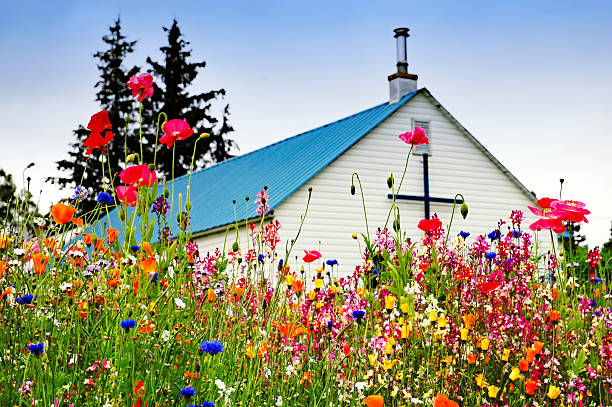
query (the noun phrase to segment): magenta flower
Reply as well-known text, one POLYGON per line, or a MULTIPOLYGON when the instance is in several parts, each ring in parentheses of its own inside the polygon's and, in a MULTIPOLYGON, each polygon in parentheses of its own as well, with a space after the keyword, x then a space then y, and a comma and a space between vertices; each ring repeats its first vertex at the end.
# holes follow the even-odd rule
POLYGON ((143 73, 137 76, 132 76, 127 84, 131 88, 133 97, 137 97, 138 101, 143 101, 147 97, 151 98, 153 94, 154 90, 153 84, 153 80, 152 76, 148 73, 143 73))
POLYGON ((419 127, 415 127, 413 131, 404 133, 399 135, 399 138, 403 141, 408 144, 414 145, 429 144, 428 139, 423 128, 419 127))

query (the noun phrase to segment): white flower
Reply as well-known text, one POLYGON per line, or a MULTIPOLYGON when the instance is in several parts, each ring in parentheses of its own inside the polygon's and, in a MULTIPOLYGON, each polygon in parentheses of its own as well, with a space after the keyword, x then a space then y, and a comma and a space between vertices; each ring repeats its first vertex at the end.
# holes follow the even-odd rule
POLYGON ((183 309, 187 306, 186 305, 180 298, 175 298, 174 301, 177 306, 182 309, 183 309))
POLYGON ((224 392, 226 388, 226 386, 224 382, 218 379, 216 381, 215 379, 215 384, 219 389, 222 392, 224 392))
POLYGON ((282 407, 283 405, 283 401, 282 396, 279 395, 278 397, 275 405, 278 407, 282 407))
POLYGON ((162 340, 165 340, 163 341, 168 342, 170 340, 171 336, 171 332, 167 330, 164 330, 161 335, 162 340))
POLYGON ((359 393, 363 392, 363 390, 367 389, 368 385, 366 382, 357 382, 355 383, 355 387, 359 393))

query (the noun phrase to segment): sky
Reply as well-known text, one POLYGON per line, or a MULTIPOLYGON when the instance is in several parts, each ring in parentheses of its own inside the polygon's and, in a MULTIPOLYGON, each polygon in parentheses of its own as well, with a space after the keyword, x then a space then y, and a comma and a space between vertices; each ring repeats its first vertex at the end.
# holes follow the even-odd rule
POLYGON ((105 48, 101 39, 117 16, 121 17, 124 34, 131 40, 137 40, 136 51, 126 63, 144 67, 147 55, 160 60, 159 48, 167 41, 161 27, 169 27, 175 17, 186 39, 191 42, 194 59, 208 61, 194 85, 193 92, 224 88, 231 108, 232 137, 244 153, 357 112, 388 100, 387 76, 395 71, 394 27, 410 27, 408 70, 419 75, 419 87, 425 87, 507 168, 539 197, 559 195, 559 178, 564 178, 563 198, 584 201, 592 212, 583 230, 591 247, 609 240, 612 217, 612 81, 612 2, 528 1, 497 2, 483 1, 373 1, 243 2, 134 2, 116 1, 94 2, 19 2, 0 0, 3 22, 0 26, 0 141, 0 166, 14 175, 19 185, 28 162, 36 164, 25 173, 32 178, 32 190, 44 209, 69 193, 43 181, 48 176, 57 174, 55 162, 65 157, 74 129, 99 110, 94 98, 97 73, 93 53, 105 48))

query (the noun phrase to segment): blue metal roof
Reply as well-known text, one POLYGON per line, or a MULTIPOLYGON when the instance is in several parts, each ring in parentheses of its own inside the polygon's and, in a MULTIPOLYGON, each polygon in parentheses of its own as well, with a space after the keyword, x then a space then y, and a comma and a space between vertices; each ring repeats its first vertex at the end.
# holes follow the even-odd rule
MULTIPOLYGON (((395 104, 384 103, 315 129, 308 131, 193 173, 191 181, 191 232, 195 233, 230 224, 236 220, 232 201, 236 199, 236 212, 238 221, 256 217, 255 195, 267 184, 269 196, 269 206, 272 210, 367 134, 418 93, 418 90, 405 96, 395 104), (247 217, 245 195, 250 197, 247 217)), ((182 193, 184 206, 189 178, 189 174, 175 179, 175 214, 178 206, 178 194, 182 193)), ((172 221, 174 235, 177 227, 174 214, 172 221)), ((111 214, 113 225, 117 221, 115 212, 111 214)), ((168 188, 172 188, 169 181, 168 188)))

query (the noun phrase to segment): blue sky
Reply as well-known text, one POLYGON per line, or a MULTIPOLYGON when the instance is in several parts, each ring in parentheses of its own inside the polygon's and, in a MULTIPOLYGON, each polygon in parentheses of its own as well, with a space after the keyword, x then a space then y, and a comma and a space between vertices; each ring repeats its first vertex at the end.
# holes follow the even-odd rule
POLYGON ((159 59, 158 48, 166 41, 161 26, 169 26, 175 17, 198 59, 205 59, 209 65, 198 78, 194 91, 225 87, 237 144, 246 152, 383 102, 389 97, 386 76, 395 70, 394 27, 409 26, 409 71, 419 74, 419 85, 425 87, 514 174, 539 196, 558 196, 558 178, 565 178, 565 197, 585 201, 593 212, 585 229, 590 244, 598 244, 608 239, 612 212, 612 80, 612 2, 520 1, 502 3, 486 1, 458 2, 454 1, 320 2, 122 2, 1 2, 4 18, 0 30, 2 61, 0 72, 1 166, 21 178, 21 171, 31 160, 37 164, 30 171, 34 191, 43 190, 43 206, 64 195, 41 180, 55 171, 54 161, 63 158, 74 128, 97 111, 93 88, 97 72, 92 54, 103 47, 101 37, 119 14, 127 38, 138 40, 137 51, 127 62, 142 66, 147 55, 159 59))

